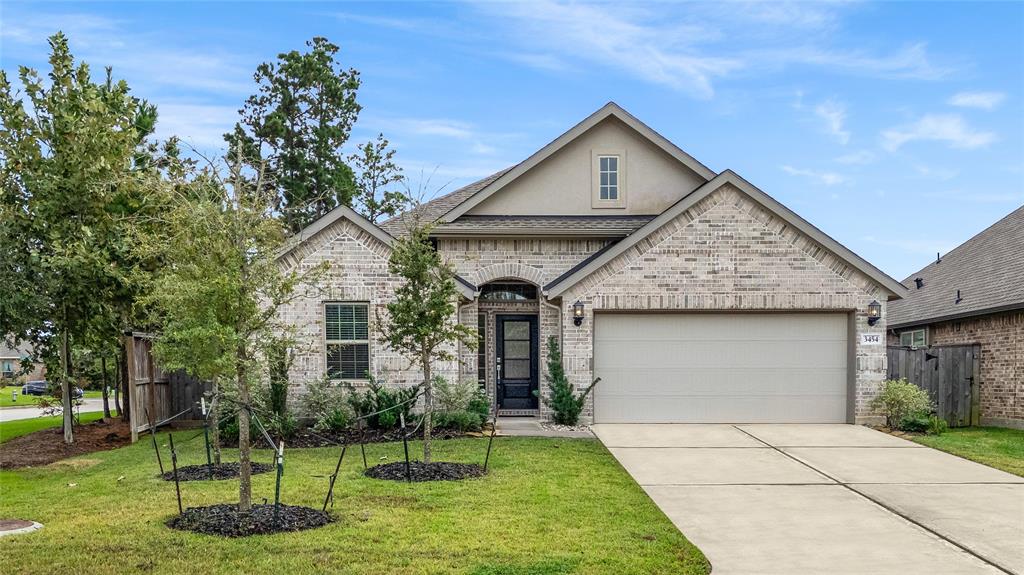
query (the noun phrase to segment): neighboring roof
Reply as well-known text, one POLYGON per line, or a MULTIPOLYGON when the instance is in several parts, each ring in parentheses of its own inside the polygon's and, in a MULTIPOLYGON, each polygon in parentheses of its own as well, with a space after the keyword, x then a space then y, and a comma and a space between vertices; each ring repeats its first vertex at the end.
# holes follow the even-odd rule
POLYGON ((556 297, 684 212, 698 202, 725 184, 731 184, 805 234, 843 260, 869 277, 897 298, 905 294, 907 288, 802 218, 731 170, 726 170, 684 197, 664 212, 627 237, 590 257, 544 287, 544 292, 551 298, 556 297))
POLYGON ((453 222, 439 224, 432 233, 436 236, 484 235, 551 236, 564 236, 623 237, 628 235, 656 217, 655 215, 574 216, 554 215, 550 216, 538 215, 521 216, 513 215, 464 215, 453 222))
POLYGON ((678 160, 705 180, 709 180, 715 177, 715 172, 705 166, 667 139, 613 102, 610 102, 522 162, 500 174, 492 181, 483 186, 475 193, 468 196, 437 218, 445 222, 452 222, 489 197, 605 119, 614 117, 621 121, 671 156, 678 160))
POLYGON ((404 234, 406 222, 411 218, 418 217, 421 221, 432 223, 453 208, 481 190, 513 168, 509 167, 442 196, 433 199, 420 205, 409 211, 389 219, 379 226, 393 236, 397 237, 404 234))
MULTIPOLYGON (((277 256, 278 260, 285 257, 305 242, 341 218, 347 219, 389 247, 394 243, 394 237, 347 206, 340 205, 290 238, 277 256)), ((456 285, 462 295, 471 300, 475 296, 476 288, 473 284, 456 275, 456 285)))
POLYGON ((1024 205, 929 265, 905 279, 903 283, 909 290, 902 301, 891 303, 888 309, 888 327, 902 327, 978 315, 1012 309, 1024 309, 1024 205), (921 278, 923 284, 920 289, 916 289, 915 278, 921 278), (958 289, 962 301, 956 303, 958 289))
POLYGON ((18 346, 12 347, 8 345, 0 337, 0 358, 7 359, 22 359, 30 357, 32 354, 32 349, 30 344, 24 343, 18 346))

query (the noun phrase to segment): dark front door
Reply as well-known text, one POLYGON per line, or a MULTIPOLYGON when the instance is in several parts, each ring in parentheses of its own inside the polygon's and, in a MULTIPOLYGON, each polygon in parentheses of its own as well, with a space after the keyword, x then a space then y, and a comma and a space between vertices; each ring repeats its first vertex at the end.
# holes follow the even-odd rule
POLYGON ((503 409, 538 409, 538 399, 534 392, 538 389, 538 339, 536 315, 497 315, 496 320, 496 354, 497 364, 500 368, 498 383, 498 406, 503 409))

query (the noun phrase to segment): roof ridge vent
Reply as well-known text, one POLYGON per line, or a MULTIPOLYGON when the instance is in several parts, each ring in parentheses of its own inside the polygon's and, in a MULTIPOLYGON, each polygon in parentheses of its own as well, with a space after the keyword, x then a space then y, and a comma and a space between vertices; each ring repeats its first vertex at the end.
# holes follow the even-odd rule
POLYGON ((924 281, 922 277, 918 277, 914 279, 915 284, 917 289, 921 289, 924 285, 924 281))

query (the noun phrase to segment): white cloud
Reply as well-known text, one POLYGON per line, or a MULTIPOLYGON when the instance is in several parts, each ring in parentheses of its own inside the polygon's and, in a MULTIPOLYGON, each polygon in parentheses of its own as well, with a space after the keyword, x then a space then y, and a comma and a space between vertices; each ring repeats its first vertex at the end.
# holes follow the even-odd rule
POLYGON ((920 176, 929 179, 944 181, 952 179, 959 175, 959 171, 945 167, 934 167, 922 164, 917 164, 912 167, 920 176))
POLYGON ((361 119, 361 130, 369 130, 373 133, 384 132, 395 142, 414 139, 435 138, 442 138, 464 143, 466 147, 453 151, 461 154, 490 155, 497 153, 496 143, 504 143, 522 137, 519 133, 507 133, 487 132, 470 123, 454 119, 440 118, 407 118, 367 116, 361 119))
POLYGON ((908 142, 919 141, 936 141, 948 143, 952 148, 972 149, 986 146, 995 141, 997 136, 993 133, 973 130, 959 115, 926 115, 911 124, 886 130, 882 132, 883 147, 890 151, 895 151, 908 142))
POLYGON ((861 150, 849 153, 835 158, 835 162, 846 165, 864 165, 873 162, 875 158, 875 154, 867 150, 861 150))
POLYGON ((843 145, 848 144, 851 134, 844 126, 847 116, 846 107, 843 103, 830 99, 816 106, 815 111, 815 115, 823 121, 826 132, 832 136, 843 145))
POLYGON ((971 192, 960 190, 946 190, 937 192, 926 192, 921 194, 923 197, 937 199, 946 199, 976 203, 987 204, 1010 203, 1018 205, 1024 202, 1024 191, 1009 192, 971 192))
POLYGON ((223 139, 223 135, 231 130, 238 119, 237 107, 230 106, 187 103, 163 103, 158 106, 158 122, 155 136, 160 139, 165 139, 171 136, 178 136, 181 140, 204 153, 227 149, 223 139))
POLYGON ((822 185, 829 186, 833 186, 846 183, 849 181, 847 177, 841 174, 830 172, 796 168, 788 165, 784 165, 779 167, 787 173, 791 175, 807 178, 822 185))
POLYGON ((751 51, 746 53, 746 57, 765 67, 780 67, 790 65, 812 65, 821 67, 831 72, 840 72, 871 77, 928 80, 940 79, 953 72, 953 67, 935 65, 928 56, 926 43, 918 43, 886 55, 873 54, 859 50, 842 50, 814 44, 796 47, 770 48, 751 51))
POLYGON ((961 92, 952 96, 948 103, 953 106, 991 110, 995 108, 1005 100, 1006 94, 999 92, 961 92))

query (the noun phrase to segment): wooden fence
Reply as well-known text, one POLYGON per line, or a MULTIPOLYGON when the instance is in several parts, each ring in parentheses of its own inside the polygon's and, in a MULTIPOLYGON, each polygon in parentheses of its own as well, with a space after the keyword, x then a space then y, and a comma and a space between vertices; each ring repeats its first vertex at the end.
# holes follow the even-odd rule
POLYGON ((129 416, 133 442, 138 440, 139 433, 149 430, 151 423, 158 426, 173 416, 173 423, 187 423, 203 420, 199 403, 203 394, 208 391, 208 386, 182 372, 165 373, 154 359, 152 353, 153 338, 150 334, 131 332, 124 337, 127 357, 129 416))
POLYGON ((980 416, 979 391, 981 352, 980 344, 939 346, 917 349, 891 346, 887 348, 888 379, 904 378, 929 392, 938 415, 944 418, 951 427, 978 425, 980 416))

